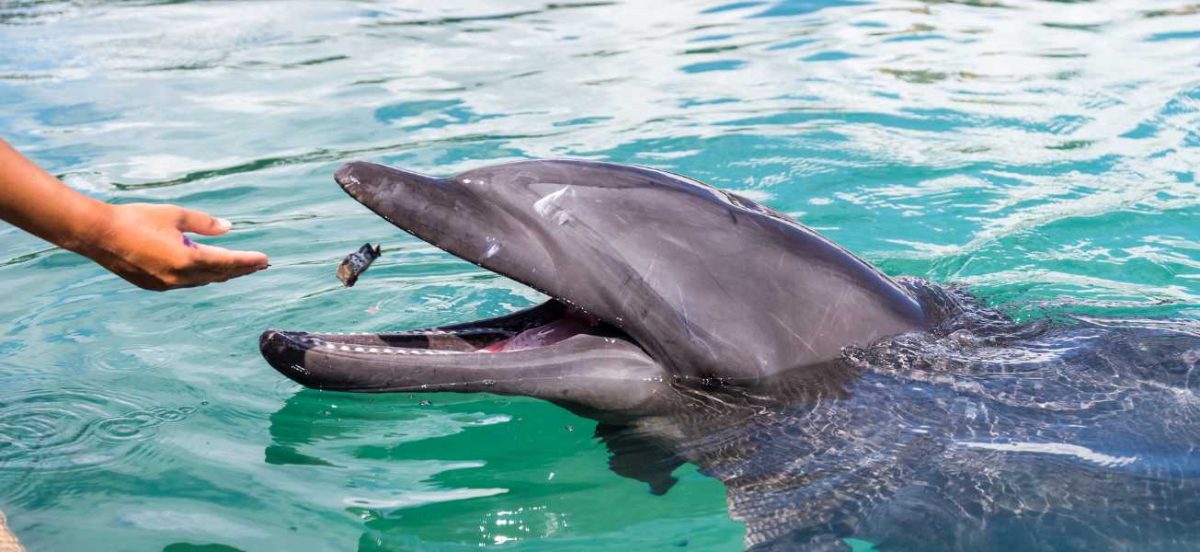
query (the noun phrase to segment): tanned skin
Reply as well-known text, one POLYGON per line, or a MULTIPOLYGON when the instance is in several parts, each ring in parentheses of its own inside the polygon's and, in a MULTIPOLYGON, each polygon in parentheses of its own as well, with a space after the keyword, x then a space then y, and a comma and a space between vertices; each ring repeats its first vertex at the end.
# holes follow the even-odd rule
POLYGON ((0 219, 61 247, 89 258, 115 274, 141 288, 156 291, 199 286, 245 275, 268 268, 268 257, 262 252, 238 251, 195 243, 185 237, 184 231, 207 236, 219 236, 229 231, 231 224, 225 220, 174 205, 156 204, 111 205, 77 192, 43 170, 0 138, 0 219))

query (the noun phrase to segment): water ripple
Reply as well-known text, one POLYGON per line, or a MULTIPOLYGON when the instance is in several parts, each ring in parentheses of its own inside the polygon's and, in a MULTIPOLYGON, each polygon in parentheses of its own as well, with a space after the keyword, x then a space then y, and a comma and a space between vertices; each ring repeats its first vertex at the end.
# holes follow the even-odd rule
POLYGON ((28 489, 24 487, 46 474, 114 467, 134 461, 134 457, 154 453, 142 443, 152 438, 161 424, 184 420, 195 411, 195 407, 144 407, 128 395, 95 390, 46 389, 0 397, 0 481, 4 481, 7 489, 2 495, 6 501, 15 503, 28 489))
MULTIPOLYGON (((179 177, 163 180, 134 183, 113 182, 112 186, 118 190, 135 190, 175 186, 224 176, 261 171, 276 167, 291 165, 327 162, 357 157, 367 153, 394 152, 432 146, 434 142, 411 142, 369 146, 345 150, 330 150, 322 148, 302 153, 257 159, 225 167, 194 171, 179 177)), ((472 136, 468 135, 435 142, 459 143, 486 141, 503 141, 522 138, 532 138, 532 135, 484 135, 472 136)))
MULTIPOLYGON (((80 258, 10 229, 0 229, 0 279, 13 291, 0 298, 4 393, 0 395, 0 502, 16 502, 33 539, 48 549, 79 549, 81 543, 148 543, 146 534, 175 530, 174 541, 217 542, 248 549, 273 549, 294 535, 336 549, 380 543, 408 549, 485 544, 552 533, 534 510, 512 513, 554 496, 554 536, 569 546, 738 548, 743 528, 728 519, 722 485, 696 475, 660 498, 615 481, 582 430, 564 447, 560 427, 585 423, 550 406, 517 399, 488 407, 511 422, 477 427, 399 396, 356 407, 336 394, 293 395, 296 385, 275 376, 254 351, 259 330, 279 325, 361 331, 423 326, 504 313, 538 300, 536 293, 420 244, 346 198, 329 180, 338 163, 361 158, 439 174, 525 157, 566 156, 643 164, 691 176, 756 198, 798 218, 887 271, 961 284, 1017 316, 1196 316, 1200 302, 1200 238, 1196 233, 1200 148, 1199 5, 1191 0, 1063 2, 1028 0, 683 0, 672 2, 373 3, 140 1, 114 3, 24 0, 0 5, 0 135, 88 194, 110 202, 172 202, 221 214, 241 229, 211 243, 269 252, 272 270, 222 285, 162 295, 143 294, 80 258), (339 288, 329 265, 366 240, 383 241, 389 254, 354 291, 339 288), (215 403, 167 439, 164 430, 182 411, 180 393, 215 403), (178 470, 148 486, 121 478, 122 473, 157 474, 166 462, 178 470), (244 523, 263 527, 261 541, 212 530, 244 523), (69 515, 79 503, 111 505, 115 517, 69 515), (205 540, 191 539, 199 524, 165 524, 182 518, 212 521, 205 540), (440 467, 482 461, 485 469, 416 470, 427 461, 440 467), (65 474, 93 477, 68 489, 55 483, 65 474), (178 514, 139 517, 141 509, 178 510, 178 514), (137 383, 136 397, 112 389, 137 383), (461 527, 488 526, 465 538, 461 527), (285 415, 266 416, 286 400, 285 415), (384 518, 364 520, 347 508, 384 518)), ((1077 458, 1080 449, 1031 450, 1049 441, 1028 434, 1007 441, 969 440, 1026 449, 974 451, 981 456, 1077 458)), ((1076 394, 1100 413, 1146 398, 1145 389, 1076 394)), ((1063 354, 1055 348, 1034 348, 1001 364, 1016 380, 1027 365, 1063 354)), ((1154 454, 1114 449, 1100 435, 1070 444, 1152 465, 1154 454)), ((933 360, 961 362, 963 347, 949 347, 933 360)), ((966 378, 961 394, 969 396, 986 383, 966 378)), ((1075 406, 1052 403, 1051 410, 1067 416, 1075 406)), ((1002 374, 995 386, 1021 391, 1002 374)))

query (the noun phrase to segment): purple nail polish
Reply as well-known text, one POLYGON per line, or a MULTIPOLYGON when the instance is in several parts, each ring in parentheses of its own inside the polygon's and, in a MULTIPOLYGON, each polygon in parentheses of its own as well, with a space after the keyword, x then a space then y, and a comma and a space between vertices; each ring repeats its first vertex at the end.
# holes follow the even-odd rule
POLYGON ((183 237, 183 244, 188 247, 195 247, 195 243, 189 239, 185 234, 183 237))

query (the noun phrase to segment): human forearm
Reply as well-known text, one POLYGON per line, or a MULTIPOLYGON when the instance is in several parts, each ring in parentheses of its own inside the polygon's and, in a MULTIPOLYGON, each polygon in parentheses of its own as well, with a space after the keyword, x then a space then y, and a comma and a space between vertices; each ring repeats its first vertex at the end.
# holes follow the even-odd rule
POLYGON ((0 138, 0 218, 36 236, 73 251, 80 251, 89 241, 89 234, 102 232, 103 222, 111 216, 112 206, 75 191, 24 157, 6 142, 0 138))

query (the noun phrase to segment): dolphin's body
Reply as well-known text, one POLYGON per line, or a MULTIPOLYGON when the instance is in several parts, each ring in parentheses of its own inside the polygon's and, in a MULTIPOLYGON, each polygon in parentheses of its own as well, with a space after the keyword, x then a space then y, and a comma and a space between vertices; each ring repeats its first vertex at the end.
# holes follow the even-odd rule
POLYGON ((585 161, 549 160, 508 163, 440 179, 358 161, 340 168, 335 179, 349 194, 389 221, 448 252, 542 291, 552 298, 544 304, 499 318, 400 333, 346 335, 267 330, 261 337, 262 353, 277 370, 311 388, 365 392, 422 391, 488 392, 539 397, 601 422, 597 432, 613 451, 612 470, 647 482, 656 493, 671 487, 671 471, 687 460, 726 483, 732 516, 746 521, 748 547, 839 547, 848 535, 915 549, 1002 547, 1096 548, 1196 546, 1200 532, 1200 462, 1193 451, 1200 442, 1199 376, 1189 377, 1200 358, 1200 330, 1193 324, 1130 324, 1114 329, 1093 322, 1066 327, 1018 326, 956 292, 914 281, 897 282, 799 223, 751 201, 676 175, 649 169, 585 161), (1124 448, 1106 452, 1113 438, 1124 448))

